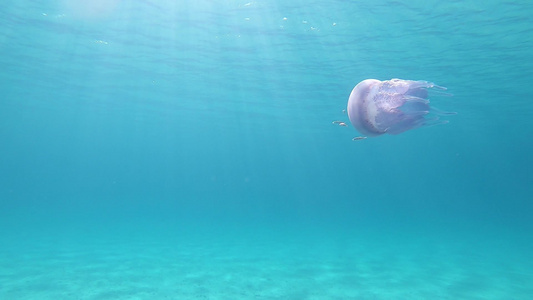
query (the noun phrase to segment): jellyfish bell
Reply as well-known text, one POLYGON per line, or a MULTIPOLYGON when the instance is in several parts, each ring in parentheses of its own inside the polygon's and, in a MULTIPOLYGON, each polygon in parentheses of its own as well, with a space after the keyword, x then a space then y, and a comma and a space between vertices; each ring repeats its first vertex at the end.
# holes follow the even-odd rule
POLYGON ((434 90, 443 95, 452 95, 445 92, 446 88, 438 86, 433 83, 425 81, 418 81, 395 79, 384 81, 373 79, 367 79, 357 84, 351 92, 346 110, 350 121, 357 131, 364 135, 371 137, 378 136, 384 134, 399 134, 403 132, 423 126, 442 124, 447 123, 447 121, 440 120, 438 116, 456 114, 452 112, 444 112, 431 107, 428 97, 430 90, 434 90))

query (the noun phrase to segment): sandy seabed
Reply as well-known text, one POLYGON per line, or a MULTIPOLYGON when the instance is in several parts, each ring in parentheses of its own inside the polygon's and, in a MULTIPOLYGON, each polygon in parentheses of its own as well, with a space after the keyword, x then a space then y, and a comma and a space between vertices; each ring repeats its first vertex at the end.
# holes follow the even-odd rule
POLYGON ((0 299, 296 299, 528 299, 533 293, 533 265, 531 241, 526 237, 463 235, 446 237, 436 234, 368 232, 321 233, 250 230, 246 233, 219 229, 195 234, 160 234, 148 231, 135 233, 65 234, 27 235, 3 234, 0 249, 0 299))

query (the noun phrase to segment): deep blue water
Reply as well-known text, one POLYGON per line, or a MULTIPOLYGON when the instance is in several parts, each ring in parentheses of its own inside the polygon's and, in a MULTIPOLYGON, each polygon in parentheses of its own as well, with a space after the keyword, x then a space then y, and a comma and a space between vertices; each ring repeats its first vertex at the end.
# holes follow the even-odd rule
POLYGON ((533 294, 533 195, 533 103, 533 2, 529 1, 169 1, 98 0, 88 1, 6 0, 0 7, 0 256, 0 299, 526 299, 533 294), (427 80, 448 88, 453 97, 440 97, 431 103, 441 109, 458 112, 446 124, 354 142, 355 129, 332 125, 333 120, 349 121, 343 113, 352 87, 366 78, 427 80), (183 270, 162 261, 179 261, 177 252, 189 258, 183 270), (199 270, 194 283, 185 280, 196 266, 199 270), (118 267, 138 260, 126 272, 118 267), (131 284, 117 290, 117 281, 131 284), (100 272, 88 267, 100 262, 100 272), (187 294, 181 287, 195 287, 187 294))

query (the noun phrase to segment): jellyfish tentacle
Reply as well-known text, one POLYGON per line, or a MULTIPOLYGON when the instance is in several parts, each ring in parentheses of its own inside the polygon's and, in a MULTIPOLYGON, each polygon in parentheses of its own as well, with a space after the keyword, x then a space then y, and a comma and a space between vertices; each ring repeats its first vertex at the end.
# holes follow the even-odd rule
POLYGON ((403 112, 406 118, 420 117, 429 114, 429 111, 425 110, 421 110, 417 111, 405 111, 403 112))
POLYGON ((404 96, 405 102, 414 102, 426 104, 428 104, 431 102, 427 99, 418 97, 409 95, 406 95, 404 96))
POLYGON ((426 119, 424 124, 422 125, 426 127, 431 127, 436 125, 440 125, 449 123, 449 121, 447 120, 442 120, 437 117, 433 117, 435 118, 427 119, 426 119))
POLYGON ((433 83, 432 82, 432 86, 429 88, 431 88, 442 91, 446 91, 447 89, 446 87, 440 86, 433 83))
POLYGON ((433 95, 447 97, 453 97, 453 94, 448 92, 443 91, 445 90, 431 89, 431 94, 433 95))
POLYGON ((431 107, 431 112, 437 115, 443 116, 450 115, 455 115, 458 113, 456 112, 450 112, 441 110, 435 107, 431 107))
POLYGON ((434 87, 438 85, 436 85, 432 82, 420 80, 416 81, 412 80, 403 80, 409 85, 409 89, 411 90, 416 89, 429 89, 434 87))

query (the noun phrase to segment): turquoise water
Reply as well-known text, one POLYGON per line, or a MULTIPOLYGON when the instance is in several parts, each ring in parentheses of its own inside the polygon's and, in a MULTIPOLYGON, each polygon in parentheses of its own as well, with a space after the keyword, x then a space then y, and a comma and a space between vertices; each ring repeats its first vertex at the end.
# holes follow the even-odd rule
POLYGON ((533 294, 533 183, 532 100, 533 88, 533 1, 246 1, 6 0, 0 7, 0 299, 530 299, 533 294), (457 112, 446 124, 352 142, 359 134, 351 127, 332 125, 333 120, 349 122, 344 110, 352 87, 367 78, 427 80, 448 88, 453 97, 438 97, 431 102, 440 109, 457 112))

